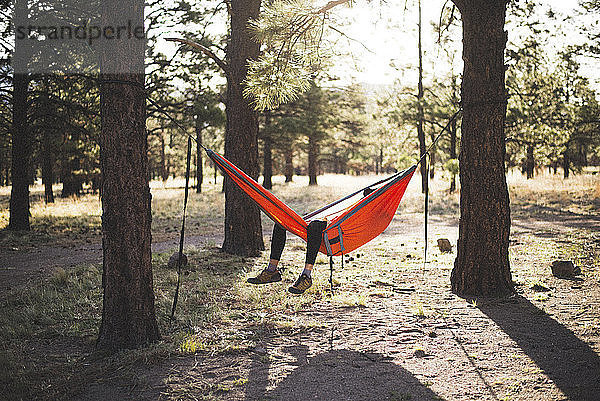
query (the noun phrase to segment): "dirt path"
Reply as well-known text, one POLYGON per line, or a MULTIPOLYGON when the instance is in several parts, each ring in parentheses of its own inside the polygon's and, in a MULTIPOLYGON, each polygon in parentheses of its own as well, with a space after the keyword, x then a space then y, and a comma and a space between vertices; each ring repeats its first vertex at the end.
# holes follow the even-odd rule
MULTIPOLYGON (((514 276, 521 277, 532 265, 544 264, 541 271, 551 297, 536 301, 537 292, 527 283, 519 283, 517 296, 502 300, 484 299, 468 302, 451 294, 449 286, 450 265, 433 262, 423 270, 402 271, 396 277, 389 296, 369 297, 366 308, 344 308, 322 303, 294 315, 294 321, 308 325, 308 330, 278 329, 249 351, 227 355, 181 358, 143 372, 156 387, 132 394, 130 399, 154 399, 163 394, 189 399, 200 398, 208 389, 220 388, 218 399, 237 400, 487 400, 598 400, 600 389, 600 279, 598 267, 582 259, 583 277, 576 280, 564 280, 550 276, 546 262, 520 258, 520 250, 531 250, 532 240, 542 238, 560 242, 579 234, 598 244, 598 220, 583 216, 547 221, 536 219, 514 219, 512 241, 515 252, 513 259, 514 276), (419 302, 425 305, 425 313, 414 312, 419 302), (190 382, 198 390, 190 392, 190 382)), ((417 243, 422 234, 416 214, 403 224, 397 224, 368 246, 367 252, 376 252, 385 243, 400 235, 404 244, 417 243)), ((457 234, 456 219, 432 216, 433 238, 444 235, 455 241, 457 234)))
MULTIPOLYGON (((440 253, 433 246, 437 238, 446 237, 456 244, 458 220, 451 216, 433 215, 430 219, 431 262, 424 268, 397 271, 392 284, 374 282, 368 285, 382 289, 381 296, 370 296, 364 308, 346 308, 322 302, 309 309, 294 313, 292 318, 304 328, 275 329, 252 348, 229 354, 173 357, 160 364, 141 367, 138 375, 143 385, 138 386, 113 380, 89 385, 78 399, 87 400, 116 399, 203 399, 208 392, 217 399, 236 400, 505 400, 597 400, 600 393, 600 278, 597 266, 582 256, 583 277, 575 281, 558 279, 548 275, 547 259, 532 260, 532 247, 545 240, 558 244, 584 238, 596 252, 600 245, 600 218, 552 210, 532 217, 517 215, 513 218, 511 244, 513 275, 518 284, 518 295, 506 300, 481 300, 471 303, 452 295, 449 288, 450 263, 442 262, 440 253), (522 277, 531 277, 531 268, 538 269, 551 294, 549 298, 536 300, 538 294, 522 277)), ((0 294, 10 287, 15 287, 58 267, 101 262, 101 246, 93 245, 74 248, 44 247, 31 252, 10 251, 0 254, 0 294)), ((422 214, 412 213, 399 216, 384 234, 367 246, 365 251, 395 260, 416 256, 421 251, 423 233, 422 214), (402 242, 402 250, 388 244, 402 242)), ((188 236, 187 246, 201 246, 208 242, 219 243, 220 237, 212 236, 188 236)), ((153 253, 177 248, 177 238, 153 244, 153 253)))
MULTIPOLYGON (((32 280, 47 276, 54 270, 60 268, 65 269, 79 265, 102 263, 102 244, 79 244, 66 246, 43 246, 30 250, 9 249, 0 253, 0 298, 7 291, 26 284, 32 280)), ((174 238, 169 240, 153 243, 152 248, 153 253, 177 249, 178 239, 174 238)), ((199 247, 208 242, 217 240, 216 236, 209 236, 191 235, 186 240, 186 244, 199 247)))

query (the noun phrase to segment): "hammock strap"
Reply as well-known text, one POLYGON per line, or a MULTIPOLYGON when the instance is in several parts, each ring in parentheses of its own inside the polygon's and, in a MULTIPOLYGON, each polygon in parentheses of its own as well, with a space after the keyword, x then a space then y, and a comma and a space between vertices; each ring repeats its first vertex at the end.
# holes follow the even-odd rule
POLYGON ((181 228, 177 264, 177 275, 178 273, 176 288, 173 301, 171 313, 171 318, 173 320, 177 304, 181 280, 181 267, 183 256, 183 251, 185 231, 186 208, 188 200, 189 182, 191 163, 191 156, 192 140, 191 136, 188 136, 187 147, 186 169, 185 182, 184 199, 181 228))
POLYGON ((428 221, 429 199, 429 174, 431 166, 431 156, 426 162, 426 166, 425 189, 425 194, 424 217, 424 238, 425 242, 424 247, 424 252, 423 273, 427 262, 428 238, 428 221))
POLYGON ((425 157, 426 157, 437 142, 441 137, 444 132, 448 130, 451 124, 458 116, 462 111, 462 105, 461 105, 458 110, 454 113, 448 121, 446 125, 445 125, 434 139, 430 145, 423 154, 417 163, 416 162, 417 165, 422 162, 425 157))

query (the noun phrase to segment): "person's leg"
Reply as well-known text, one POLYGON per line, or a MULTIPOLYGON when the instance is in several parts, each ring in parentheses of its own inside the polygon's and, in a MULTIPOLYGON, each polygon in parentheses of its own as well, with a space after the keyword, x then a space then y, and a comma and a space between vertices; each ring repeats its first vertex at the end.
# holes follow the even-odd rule
POLYGON ((310 277, 316 258, 318 252, 320 248, 322 240, 322 234, 328 223, 325 221, 316 220, 311 222, 308 226, 307 233, 307 245, 305 263, 305 267, 303 273, 310 277))
POLYGON ((258 276, 249 278, 246 282, 253 284, 264 284, 274 282, 281 281, 281 275, 277 268, 280 259, 286 242, 286 230, 278 224, 275 224, 271 241, 271 251, 269 263, 268 265, 258 276))
POLYGON ((327 221, 313 221, 308 225, 307 234, 307 246, 305 264, 304 270, 294 285, 289 288, 290 293, 301 294, 312 286, 311 274, 322 239, 322 233, 327 225, 327 221))
POLYGON ((269 264, 267 269, 271 271, 276 270, 284 248, 286 240, 286 231, 283 227, 276 223, 274 226, 271 241, 271 247, 269 264))

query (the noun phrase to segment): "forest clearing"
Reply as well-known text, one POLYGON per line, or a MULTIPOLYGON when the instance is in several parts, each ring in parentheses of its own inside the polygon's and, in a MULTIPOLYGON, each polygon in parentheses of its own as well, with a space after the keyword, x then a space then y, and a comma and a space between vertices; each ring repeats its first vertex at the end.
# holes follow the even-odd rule
MULTIPOLYGON (((153 187, 154 243, 161 248, 153 253, 157 313, 163 340, 154 346, 105 357, 96 353, 94 345, 101 314, 100 202, 93 194, 76 201, 67 199, 47 207, 42 202, 32 203, 32 226, 63 234, 43 237, 8 237, 3 230, 2 251, 1 325, 3 370, 2 387, 9 399, 213 399, 217 400, 278 399, 318 399, 445 400, 592 399, 600 392, 597 367, 600 363, 600 216, 596 213, 600 203, 600 177, 587 173, 565 181, 548 174, 527 181, 518 174, 508 175, 513 221, 510 252, 516 294, 506 299, 462 299, 450 293, 449 276, 455 253, 441 253, 435 244, 438 238, 448 238, 454 244, 457 238, 458 194, 447 194, 447 180, 440 178, 432 182, 429 261, 423 268, 423 197, 414 179, 388 231, 357 253, 347 257, 343 271, 336 260, 334 296, 329 293, 327 259, 318 256, 315 285, 300 299, 284 291, 301 265, 304 248, 300 239, 293 238, 284 252, 285 282, 257 288, 245 283, 245 278, 265 265, 266 253, 256 258, 228 256, 219 251, 221 214, 223 199, 219 184, 207 183, 204 193, 191 196, 189 211, 189 231, 185 249, 191 262, 185 269, 177 322, 171 324, 169 315, 177 274, 165 264, 175 248, 183 189, 153 187), (549 264, 558 259, 572 259, 583 272, 573 280, 553 277, 549 264), (15 282, 13 272, 27 272, 15 282)), ((367 176, 353 177, 326 175, 319 186, 307 189, 300 176, 291 186, 276 176, 273 192, 297 210, 309 210, 373 179, 367 176)), ((264 221, 266 236, 272 223, 264 221)), ((5 191, 0 199, 6 205, 5 191)))
POLYGON ((600 19, 600 0, 101 0, 0 0, 0 400, 294 400, 341 401, 474 400, 596 401, 600 399, 600 19))

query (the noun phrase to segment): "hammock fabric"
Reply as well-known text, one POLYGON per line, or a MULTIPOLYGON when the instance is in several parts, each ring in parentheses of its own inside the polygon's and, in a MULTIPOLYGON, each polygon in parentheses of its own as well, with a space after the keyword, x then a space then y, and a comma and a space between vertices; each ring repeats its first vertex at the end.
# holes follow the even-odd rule
POLYGON ((329 256, 334 256, 348 253, 360 247, 379 235, 388 227, 397 209, 409 182, 416 168, 416 165, 357 191, 324 207, 302 217, 232 163, 217 153, 209 149, 205 149, 208 155, 219 168, 243 191, 249 196, 268 217, 292 233, 307 241, 307 231, 308 223, 312 220, 321 219, 325 216, 330 218, 324 231, 320 251, 329 256), (377 187, 374 192, 343 209, 331 212, 333 208, 362 193, 365 189, 377 187))

